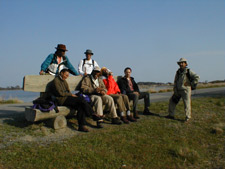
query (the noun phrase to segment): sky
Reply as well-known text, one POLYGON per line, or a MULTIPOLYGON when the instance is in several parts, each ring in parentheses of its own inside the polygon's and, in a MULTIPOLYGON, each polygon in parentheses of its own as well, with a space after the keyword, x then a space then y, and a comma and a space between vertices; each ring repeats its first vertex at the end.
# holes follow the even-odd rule
POLYGON ((66 54, 73 65, 77 70, 79 61, 85 57, 84 53, 87 49, 91 49, 94 54, 92 58, 102 67, 105 66, 114 72, 114 75, 123 75, 123 71, 125 67, 131 67, 133 76, 137 82, 173 82, 176 70, 178 69, 177 61, 182 57, 187 58, 189 68, 200 75, 200 82, 225 79, 225 0, 112 0, 29 0, 0 0, 0 71, 0 87, 14 86, 18 85, 22 86, 23 78, 26 75, 36 75, 39 73, 41 64, 49 54, 55 52, 55 47, 60 43, 65 44, 68 50, 66 54))

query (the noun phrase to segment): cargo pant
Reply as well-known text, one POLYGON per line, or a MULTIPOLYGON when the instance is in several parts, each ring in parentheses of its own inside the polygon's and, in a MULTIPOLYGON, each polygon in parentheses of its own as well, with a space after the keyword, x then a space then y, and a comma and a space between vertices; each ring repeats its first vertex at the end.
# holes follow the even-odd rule
POLYGON ((112 97, 115 103, 116 104, 117 104, 119 112, 122 113, 120 112, 125 112, 129 110, 130 110, 129 99, 127 95, 121 94, 111 94, 110 96, 112 97))
MULTIPOLYGON (((186 118, 190 119, 191 117, 191 88, 187 88, 186 90, 181 90, 177 91, 176 95, 179 97, 181 97, 184 103, 184 107, 186 116, 186 118)), ((175 103, 172 98, 171 96, 169 103, 169 114, 170 116, 174 116, 175 115, 175 111, 176 105, 179 103, 175 103)))
POLYGON ((95 110, 98 115, 102 116, 103 114, 103 105, 105 105, 105 110, 108 110, 110 113, 113 119, 114 118, 118 117, 117 114, 116 109, 114 103, 114 101, 112 97, 108 95, 100 96, 96 95, 92 95, 90 96, 95 110))

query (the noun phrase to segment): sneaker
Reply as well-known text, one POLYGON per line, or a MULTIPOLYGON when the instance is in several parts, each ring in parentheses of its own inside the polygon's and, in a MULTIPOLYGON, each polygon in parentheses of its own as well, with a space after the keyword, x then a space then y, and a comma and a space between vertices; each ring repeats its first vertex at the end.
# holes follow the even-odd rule
POLYGON ((175 119, 174 116, 168 115, 164 117, 170 119, 175 119))
POLYGON ((128 117, 127 115, 127 120, 129 120, 131 122, 137 122, 137 120, 136 119, 131 116, 133 115, 129 115, 128 117))
POLYGON ((116 124, 119 125, 123 123, 117 118, 112 118, 112 124, 116 124))
POLYGON ((121 118, 121 122, 122 120, 125 124, 129 124, 129 122, 126 117, 127 116, 121 116, 120 120, 121 118))
POLYGON ((89 130, 85 127, 87 126, 81 125, 83 126, 79 126, 78 131, 85 132, 89 132, 89 130))

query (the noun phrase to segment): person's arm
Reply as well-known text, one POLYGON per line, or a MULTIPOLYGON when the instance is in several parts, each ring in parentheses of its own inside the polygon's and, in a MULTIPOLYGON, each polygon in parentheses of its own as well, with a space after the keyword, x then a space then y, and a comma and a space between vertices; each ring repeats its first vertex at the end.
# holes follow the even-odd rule
POLYGON ((113 89, 114 92, 117 93, 121 93, 121 92, 118 85, 111 74, 110 76, 109 74, 108 79, 108 83, 112 85, 113 89))
POLYGON ((78 66, 78 72, 82 75, 84 75, 85 72, 83 70, 83 60, 81 60, 78 66))
POLYGON ((50 56, 49 54, 43 63, 42 63, 41 67, 41 71, 39 72, 46 72, 47 70, 47 69, 51 63, 53 59, 54 55, 55 54, 50 54, 50 56))
POLYGON ((94 67, 100 67, 96 61, 94 59, 94 67))
POLYGON ((100 87, 102 91, 103 90, 106 94, 107 92, 107 90, 105 85, 102 79, 99 79, 99 89, 100 87))
POLYGON ((193 84, 197 84, 199 82, 200 76, 196 74, 196 73, 191 70, 189 70, 190 76, 193 81, 192 82, 193 84))
POLYGON ((70 62, 68 58, 69 57, 66 57, 67 61, 66 65, 65 66, 70 70, 72 74, 78 76, 76 75, 80 75, 79 74, 77 71, 70 62))
POLYGON ((134 79, 132 79, 132 80, 134 91, 140 93, 139 87, 138 86, 134 79))
POLYGON ((177 71, 174 79, 174 84, 173 91, 174 89, 174 94, 175 94, 179 93, 177 91, 177 83, 178 73, 177 71))
POLYGON ((66 92, 65 89, 61 88, 60 82, 61 83, 63 83, 59 81, 61 80, 55 78, 54 81, 55 91, 56 89, 55 93, 56 91, 57 96, 63 97, 68 96, 72 96, 72 92, 71 94, 68 87, 68 83, 66 86, 67 90, 66 88, 66 92))
POLYGON ((122 77, 118 82, 118 84, 122 94, 127 94, 127 91, 125 81, 122 77))

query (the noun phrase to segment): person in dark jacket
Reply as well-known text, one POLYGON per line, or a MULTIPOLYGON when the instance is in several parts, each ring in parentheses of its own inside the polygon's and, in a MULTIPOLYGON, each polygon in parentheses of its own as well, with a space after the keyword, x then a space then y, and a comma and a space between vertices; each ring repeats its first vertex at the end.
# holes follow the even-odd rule
POLYGON ((59 75, 54 78, 51 89, 51 92, 56 99, 57 103, 57 105, 62 106, 68 106, 73 108, 78 111, 77 113, 77 117, 79 126, 78 131, 88 132, 88 130, 85 126, 85 116, 89 116, 92 115, 94 121, 100 120, 100 118, 95 114, 90 106, 83 98, 79 97, 74 94, 71 93, 67 82, 66 79, 68 78, 69 74, 69 70, 67 69, 62 69, 59 75))
POLYGON ((139 118, 138 113, 136 109, 137 105, 139 99, 143 99, 144 97, 144 108, 145 106, 143 113, 145 115, 152 115, 148 108, 150 105, 150 100, 149 93, 145 92, 140 92, 139 88, 133 77, 131 77, 132 68, 126 67, 124 71, 125 76, 121 78, 118 82, 118 84, 120 88, 122 94, 126 94, 129 98, 131 100, 133 100, 133 108, 134 118, 138 119, 139 118))
POLYGON ((67 50, 65 45, 63 44, 58 44, 58 46, 56 48, 56 52, 54 53, 49 54, 48 56, 42 64, 41 66, 41 70, 39 74, 41 75, 46 73, 52 75, 56 75, 60 72, 58 71, 61 70, 65 68, 69 69, 69 72, 74 75, 79 75, 79 74, 70 62, 68 58, 65 54, 65 53, 67 50))

